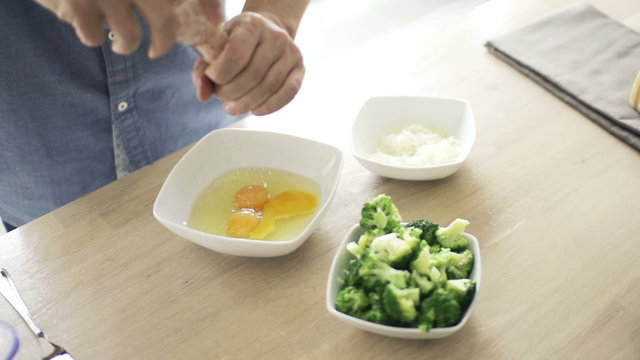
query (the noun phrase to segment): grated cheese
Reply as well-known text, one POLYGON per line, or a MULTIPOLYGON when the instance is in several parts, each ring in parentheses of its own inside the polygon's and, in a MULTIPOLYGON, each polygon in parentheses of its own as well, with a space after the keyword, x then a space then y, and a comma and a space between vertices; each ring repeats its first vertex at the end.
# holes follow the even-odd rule
POLYGON ((374 160, 393 165, 414 166, 437 165, 455 162, 459 156, 460 152, 460 142, 455 136, 443 137, 426 127, 419 124, 412 124, 399 131, 386 136, 381 141, 376 152, 371 156, 374 160))

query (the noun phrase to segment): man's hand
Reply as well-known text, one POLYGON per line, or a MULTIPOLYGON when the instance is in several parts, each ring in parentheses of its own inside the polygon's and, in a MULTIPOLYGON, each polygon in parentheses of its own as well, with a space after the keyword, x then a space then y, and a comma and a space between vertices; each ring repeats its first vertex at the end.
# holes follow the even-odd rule
POLYGON ((169 51, 175 43, 178 25, 174 7, 169 0, 35 0, 39 3, 56 14, 59 18, 69 23, 74 27, 78 37, 87 46, 100 46, 104 41, 104 31, 103 27, 105 23, 110 27, 115 36, 112 47, 115 52, 121 54, 130 54, 139 47, 141 40, 141 28, 134 14, 135 8, 139 10, 150 26, 152 34, 152 41, 149 51, 149 57, 154 58, 163 55, 169 51))
POLYGON ((226 112, 233 115, 239 115, 250 111, 256 115, 264 115, 280 109, 292 100, 300 88, 305 71, 301 53, 284 27, 274 18, 254 12, 244 12, 224 25, 223 29, 227 37, 226 43, 214 59, 200 59, 196 64, 193 71, 193 80, 196 86, 198 98, 202 101, 208 100, 211 96, 215 96, 225 102, 224 107, 226 112))

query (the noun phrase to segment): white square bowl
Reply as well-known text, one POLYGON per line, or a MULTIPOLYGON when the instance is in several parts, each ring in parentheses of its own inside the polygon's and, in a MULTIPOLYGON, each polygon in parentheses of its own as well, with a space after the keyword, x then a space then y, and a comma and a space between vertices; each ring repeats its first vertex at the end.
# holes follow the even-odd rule
POLYGON ((285 134, 256 130, 227 128, 213 131, 196 143, 175 166, 166 179, 154 203, 153 214, 160 223, 179 236, 212 250, 231 255, 257 257, 270 257, 288 254, 298 248, 312 233, 325 213, 335 193, 343 163, 343 156, 340 150, 330 145, 303 138, 285 134), (227 171, 244 167, 275 168, 294 173, 312 179, 318 183, 321 192, 318 207, 309 224, 294 239, 279 241, 269 241, 240 238, 217 235, 193 229, 186 225, 195 201, 202 191, 218 177, 227 171))
POLYGON ((8 324, 0 320, 0 359, 5 359, 10 360, 14 358, 18 351, 20 342, 16 332, 14 328, 8 324))
POLYGON ((368 99, 359 112, 352 126, 351 143, 351 149, 354 156, 362 166, 379 175, 385 177, 404 180, 433 180, 446 177, 458 170, 467 157, 475 141, 475 120, 469 103, 463 99, 444 97, 422 96, 382 96, 368 99), (458 157, 454 162, 438 165, 416 166, 393 165, 381 162, 372 157, 384 137, 400 130, 412 124, 418 124, 437 132, 446 133, 457 138, 460 144, 460 152, 458 157))
POLYGON ((478 240, 473 235, 466 233, 464 235, 469 241, 469 247, 474 256, 474 262, 472 271, 469 278, 476 283, 475 293, 461 321, 455 326, 440 328, 432 328, 429 332, 425 332, 417 328, 399 327, 380 324, 371 322, 348 315, 338 311, 335 307, 335 301, 340 291, 341 286, 339 280, 345 273, 348 268, 350 261, 355 257, 348 251, 346 247, 349 242, 357 241, 363 232, 362 228, 357 223, 351 229, 340 245, 336 253, 332 262, 328 277, 326 296, 326 307, 328 311, 339 319, 351 325, 370 332, 386 336, 409 339, 433 339, 440 338, 452 335, 463 327, 468 320, 475 304, 480 289, 481 277, 481 258, 478 240))

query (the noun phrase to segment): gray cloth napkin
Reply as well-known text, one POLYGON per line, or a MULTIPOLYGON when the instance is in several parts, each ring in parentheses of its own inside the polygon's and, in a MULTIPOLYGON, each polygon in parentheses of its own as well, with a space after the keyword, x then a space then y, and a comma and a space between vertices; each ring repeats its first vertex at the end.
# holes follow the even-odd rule
POLYGON ((517 69, 578 110, 595 122, 636 149, 640 151, 640 115, 628 102, 635 78, 640 70, 640 34, 605 15, 591 6, 583 3, 573 3, 557 12, 520 29, 488 42, 486 46, 494 54, 517 69))

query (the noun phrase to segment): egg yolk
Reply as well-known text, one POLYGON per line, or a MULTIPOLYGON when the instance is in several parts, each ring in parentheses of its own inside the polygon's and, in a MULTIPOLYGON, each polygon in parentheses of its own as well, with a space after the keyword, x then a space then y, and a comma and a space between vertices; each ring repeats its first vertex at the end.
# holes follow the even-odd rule
POLYGON ((261 210, 268 201, 269 201, 270 197, 268 190, 264 186, 256 185, 247 185, 242 188, 235 194, 234 201, 236 207, 240 209, 246 208, 251 209, 257 210, 261 210))
POLYGON ((255 211, 248 209, 242 209, 241 211, 237 211, 232 213, 227 222, 227 231, 229 235, 236 237, 248 237, 251 231, 259 225, 260 219, 255 211))
POLYGON ((270 194, 264 186, 256 185, 247 185, 238 190, 234 197, 234 204, 237 210, 232 213, 227 221, 227 232, 230 236, 257 239, 263 239, 271 233, 275 227, 277 220, 286 218, 297 215, 304 215, 315 211, 318 205, 318 200, 316 196, 302 191, 285 191, 270 199, 270 194))
POLYGON ((269 200, 264 206, 262 218, 256 227, 249 231, 249 237, 253 239, 264 239, 274 228, 277 220, 296 215, 304 215, 315 211, 318 205, 318 200, 316 196, 302 191, 286 191, 269 200))

